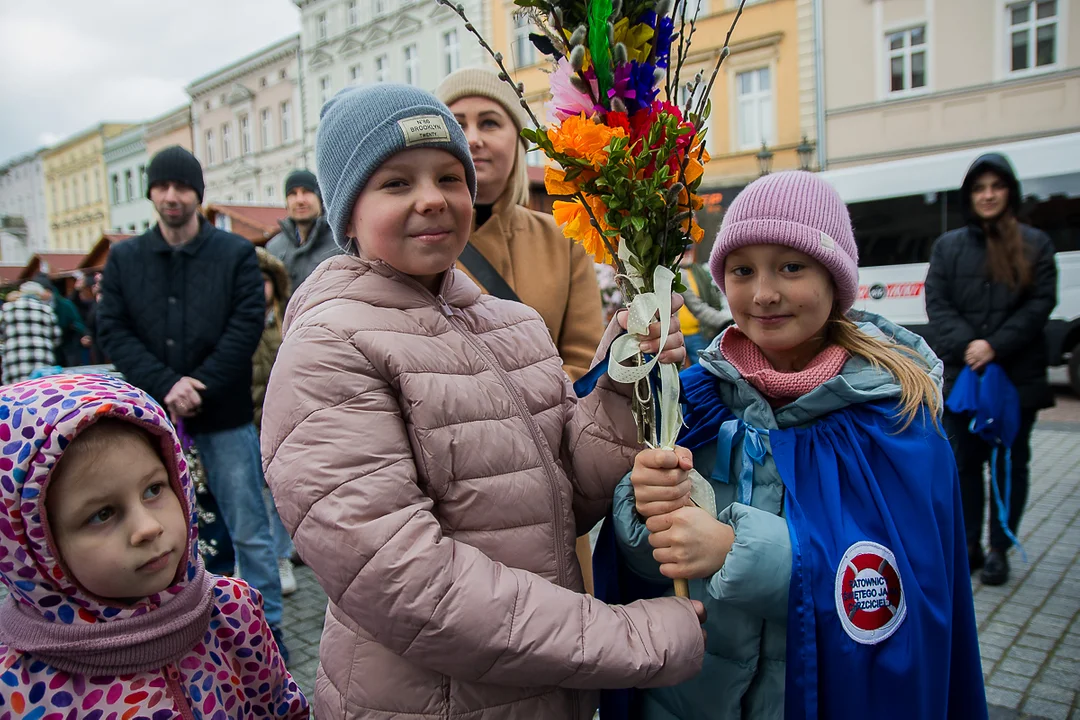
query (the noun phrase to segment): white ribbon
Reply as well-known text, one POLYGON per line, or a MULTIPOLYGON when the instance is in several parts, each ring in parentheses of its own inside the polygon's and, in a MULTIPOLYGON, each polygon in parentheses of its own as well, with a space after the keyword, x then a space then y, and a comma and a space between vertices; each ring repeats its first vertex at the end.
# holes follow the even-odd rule
MULTIPOLYGON (((612 343, 608 366, 608 375, 615 381, 626 384, 633 384, 648 377, 659 361, 659 352, 649 361, 640 365, 624 363, 638 355, 640 341, 637 336, 646 336, 650 325, 659 315, 661 350, 670 330, 672 285, 675 276, 668 267, 658 266, 653 273, 653 292, 640 292, 644 286, 644 280, 628 261, 629 252, 624 242, 620 242, 618 253, 628 274, 626 278, 639 292, 628 306, 627 334, 619 337, 612 343)), ((683 421, 679 399, 680 392, 679 369, 672 363, 662 363, 659 369, 660 386, 657 401, 660 416, 657 440, 661 449, 674 449, 683 421)), ((716 516, 714 492, 709 482, 694 469, 689 472, 692 483, 691 496, 695 503, 716 516)))

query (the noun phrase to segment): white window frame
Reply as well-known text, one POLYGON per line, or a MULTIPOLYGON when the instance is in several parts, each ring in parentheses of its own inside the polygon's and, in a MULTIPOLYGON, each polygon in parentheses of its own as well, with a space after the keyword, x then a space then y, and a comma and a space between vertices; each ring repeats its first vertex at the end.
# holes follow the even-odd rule
POLYGON ((386 15, 388 12, 388 5, 387 0, 372 0, 373 16, 377 18, 386 15))
POLYGON ((255 194, 254 190, 247 190, 245 194, 245 199, 247 204, 254 204, 255 198, 255 194))
POLYGON ((324 42, 328 40, 328 27, 327 14, 323 12, 316 15, 316 36, 317 42, 324 42))
POLYGON ((770 146, 775 145, 777 136, 775 70, 772 64, 741 69, 734 74, 734 86, 735 101, 734 105, 736 146, 739 151, 747 151, 760 148, 763 142, 770 146), (743 107, 752 105, 757 127, 756 138, 750 139, 743 134, 745 125, 743 107), (753 73, 755 89, 745 95, 741 91, 740 76, 753 73), (769 79, 769 88, 766 92, 760 89, 760 78, 763 71, 769 79))
POLYGON ((273 131, 272 114, 271 108, 267 107, 260 110, 260 123, 262 147, 263 151, 273 146, 273 140, 272 135, 273 131))
POLYGON ((349 67, 349 81, 351 85, 363 84, 363 75, 362 66, 359 62, 349 67))
POLYGON ((458 38, 457 29, 453 28, 442 33, 443 56, 444 62, 444 74, 448 75, 456 71, 461 67, 460 50, 460 43, 458 38))
POLYGON ((509 23, 513 60, 516 69, 528 67, 537 63, 537 55, 536 50, 529 38, 529 33, 536 32, 527 15, 511 10, 509 23))
POLYGON ((273 204, 275 201, 275 187, 271 184, 267 184, 265 187, 265 193, 266 199, 269 204, 273 204))
POLYGON ((883 83, 884 96, 890 98, 922 94, 930 91, 930 39, 928 23, 916 22, 886 30, 883 37, 883 46, 885 55, 884 68, 885 75, 883 83), (912 73, 912 54, 923 53, 923 68, 924 84, 917 88, 911 87, 912 73), (899 90, 892 90, 892 60, 898 57, 904 60, 904 78, 906 87, 899 90), (923 32, 923 44, 918 46, 911 46, 911 32, 921 28, 923 32), (892 36, 904 34, 904 46, 896 50, 890 49, 892 36))
POLYGON ((388 82, 389 66, 389 58, 388 54, 384 53, 375 58, 374 81, 377 82, 388 82))
POLYGON ((319 80, 320 106, 324 105, 329 101, 332 96, 332 80, 330 75, 323 75, 319 80))
POLYGON ((246 113, 239 117, 239 122, 241 146, 241 156, 251 155, 254 150, 252 142, 250 116, 250 114, 246 113))
POLYGON ((348 0, 347 5, 347 25, 350 27, 356 27, 359 23, 359 17, 358 0, 348 0))
POLYGON ((208 129, 205 134, 204 139, 204 146, 207 166, 211 166, 215 164, 214 141, 214 134, 213 129, 208 129))
POLYGON ((126 201, 130 202, 135 199, 134 192, 134 179, 132 170, 129 168, 124 171, 124 184, 126 201))
POLYGON ((283 144, 291 141, 292 137, 291 108, 291 101, 284 101, 279 104, 281 134, 280 141, 283 144))
POLYGON ((403 47, 403 63, 405 83, 410 85, 419 86, 420 66, 418 47, 416 43, 412 43, 403 47))
MULTIPOLYGON (((110 182, 111 200, 111 204, 115 206, 120 204, 120 180, 118 172, 110 175, 110 182)), ((55 204, 55 187, 54 189, 54 206, 55 204)))
POLYGON ((229 162, 233 157, 231 122, 228 122, 221 125, 222 143, 222 162, 229 162))
POLYGON ((1064 67, 1069 33, 1068 14, 1070 0, 1057 0, 1053 19, 1036 19, 1038 0, 1023 0, 1019 2, 1004 0, 1000 5, 999 20, 1001 25, 1000 38, 1001 68, 1002 78, 1009 79, 1052 72, 1064 67), (1055 63, 1035 67, 1038 28, 1055 24, 1055 63), (1028 59, 1032 64, 1026 68, 1018 70, 1012 70, 1012 37, 1019 27, 1027 30, 1029 43, 1028 59), (1029 21, 1018 26, 1011 23, 1012 10, 1023 5, 1029 5, 1029 21))

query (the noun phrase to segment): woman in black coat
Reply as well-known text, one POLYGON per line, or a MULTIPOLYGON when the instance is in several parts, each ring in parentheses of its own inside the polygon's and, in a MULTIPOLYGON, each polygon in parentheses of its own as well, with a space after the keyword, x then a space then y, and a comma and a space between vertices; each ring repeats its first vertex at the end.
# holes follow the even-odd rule
MULTIPOLYGON (((945 233, 934 244, 925 290, 932 346, 945 364, 945 397, 965 365, 977 371, 992 362, 1000 364, 1019 392, 1021 404, 1021 428, 1012 449, 1012 485, 1008 503, 1008 528, 1015 537, 1028 494, 1030 436, 1038 410, 1055 404, 1047 378, 1048 354, 1044 331, 1057 300, 1057 275, 1052 240, 1044 233, 1016 220, 1021 197, 1019 183, 1006 157, 995 153, 979 157, 969 169, 961 189, 965 227, 945 233)), ((999 520, 996 504, 985 488, 984 466, 990 458, 991 446, 968 431, 968 419, 946 411, 944 420, 954 448, 959 472, 971 570, 982 569, 981 580, 986 585, 1003 585, 1010 575, 1006 552, 1012 543, 999 520), (984 557, 981 541, 983 515, 990 496, 990 554, 984 557)), ((999 459, 999 477, 1005 477, 1004 452, 999 459)))

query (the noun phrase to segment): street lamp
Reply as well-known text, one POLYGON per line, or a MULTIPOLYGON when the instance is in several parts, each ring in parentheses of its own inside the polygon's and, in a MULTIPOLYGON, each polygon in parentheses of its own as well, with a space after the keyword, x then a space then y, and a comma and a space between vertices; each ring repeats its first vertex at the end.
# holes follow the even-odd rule
POLYGON ((815 147, 810 143, 804 134, 800 143, 796 148, 799 160, 800 170, 809 171, 811 167, 811 157, 815 147))
POLYGON ((770 173, 774 154, 767 147, 766 143, 763 141, 761 150, 756 155, 759 164, 760 176, 764 176, 770 173))

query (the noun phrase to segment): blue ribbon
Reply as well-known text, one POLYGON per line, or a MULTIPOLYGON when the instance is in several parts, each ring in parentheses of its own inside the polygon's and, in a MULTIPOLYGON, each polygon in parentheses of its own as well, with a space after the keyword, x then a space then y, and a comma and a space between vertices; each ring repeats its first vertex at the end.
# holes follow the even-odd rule
POLYGON ((1012 467, 1011 448, 1005 448, 1005 479, 1004 500, 998 483, 998 468, 999 446, 993 446, 991 457, 991 486, 993 495, 998 513, 998 519, 1004 533, 1011 543, 1017 547, 1024 562, 1027 562, 1027 555, 1022 545, 1009 526, 1012 474, 1012 467))
POLYGON ((730 483, 732 463, 732 448, 742 439, 742 464, 737 483, 737 503, 751 505, 754 465, 763 465, 767 452, 763 437, 768 435, 768 430, 759 430, 736 417, 721 423, 717 438, 717 458, 712 475, 712 479, 726 484, 730 483))

